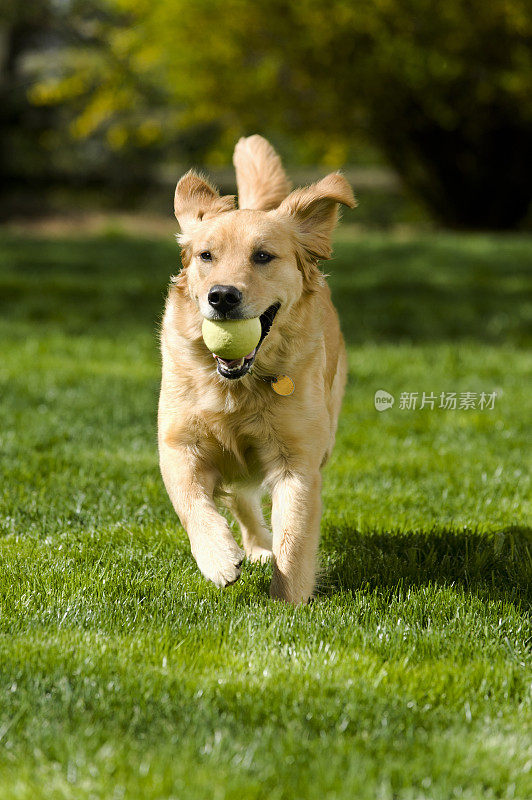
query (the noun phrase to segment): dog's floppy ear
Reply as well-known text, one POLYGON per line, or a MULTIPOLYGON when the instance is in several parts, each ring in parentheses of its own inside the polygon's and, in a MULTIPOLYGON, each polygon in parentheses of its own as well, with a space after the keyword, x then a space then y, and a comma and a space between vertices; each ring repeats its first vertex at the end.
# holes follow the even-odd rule
POLYGON ((230 195, 220 196, 216 189, 203 177, 191 170, 179 180, 176 188, 174 202, 174 212, 181 229, 184 233, 192 225, 205 218, 211 217, 219 213, 233 210, 235 206, 235 197, 230 195))
POLYGON ((356 201, 349 183, 340 173, 331 173, 320 181, 305 188, 296 190, 287 196, 276 210, 269 212, 292 222, 297 245, 296 250, 297 263, 303 275, 305 288, 309 291, 316 291, 324 279, 317 265, 318 260, 330 258, 332 250, 331 245, 331 236, 338 219, 339 203, 352 208, 356 206, 356 201))
POLYGON ((291 186, 285 173, 280 159, 271 144, 262 136, 256 134, 249 137, 240 139, 236 145, 233 157, 237 181, 239 205, 240 209, 256 209, 266 211, 277 207, 290 191, 291 186))
POLYGON ((328 175, 320 181, 305 188, 296 190, 289 194, 273 213, 277 215, 291 218, 295 226, 296 236, 307 257, 313 260, 322 259, 328 259, 331 255, 331 236, 338 219, 338 212, 339 204, 343 204, 351 208, 357 205, 351 188, 344 176, 337 172, 328 175))

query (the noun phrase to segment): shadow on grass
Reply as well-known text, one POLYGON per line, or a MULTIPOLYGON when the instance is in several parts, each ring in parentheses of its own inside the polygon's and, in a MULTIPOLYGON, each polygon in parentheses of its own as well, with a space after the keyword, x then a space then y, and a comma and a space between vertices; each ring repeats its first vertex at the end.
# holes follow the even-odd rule
POLYGON ((413 587, 429 584, 458 585, 486 599, 508 601, 526 608, 532 605, 532 528, 515 526, 490 534, 466 530, 437 529, 427 532, 399 532, 363 534, 351 529, 331 528, 324 533, 322 547, 326 568, 319 582, 318 595, 329 595, 341 590, 354 591, 364 589, 371 591, 380 590, 391 593, 413 587))

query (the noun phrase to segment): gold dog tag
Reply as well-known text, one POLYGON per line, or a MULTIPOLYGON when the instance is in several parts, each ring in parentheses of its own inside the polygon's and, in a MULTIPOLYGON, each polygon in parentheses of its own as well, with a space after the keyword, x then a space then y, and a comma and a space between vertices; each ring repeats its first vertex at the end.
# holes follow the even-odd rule
POLYGON ((282 396, 288 396, 292 394, 295 389, 295 385, 293 381, 289 376, 285 375, 279 375, 271 384, 274 391, 278 394, 282 396))

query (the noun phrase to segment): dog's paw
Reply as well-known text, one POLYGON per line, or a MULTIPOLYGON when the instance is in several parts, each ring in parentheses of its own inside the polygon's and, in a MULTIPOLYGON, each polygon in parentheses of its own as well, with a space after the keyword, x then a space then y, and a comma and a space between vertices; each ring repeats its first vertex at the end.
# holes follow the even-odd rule
POLYGON ((273 577, 270 586, 269 594, 271 599, 281 601, 293 605, 298 605, 307 603, 310 599, 312 595, 312 588, 299 585, 297 581, 289 580, 287 576, 282 574, 279 570, 274 567, 273 577))
POLYGON ((247 559, 251 562, 268 563, 273 559, 273 554, 271 550, 255 545, 250 550, 247 554, 247 559))
POLYGON ((234 541, 221 540, 210 541, 206 547, 193 553, 200 570, 204 577, 212 582, 219 588, 223 588, 236 582, 240 576, 244 553, 234 541))

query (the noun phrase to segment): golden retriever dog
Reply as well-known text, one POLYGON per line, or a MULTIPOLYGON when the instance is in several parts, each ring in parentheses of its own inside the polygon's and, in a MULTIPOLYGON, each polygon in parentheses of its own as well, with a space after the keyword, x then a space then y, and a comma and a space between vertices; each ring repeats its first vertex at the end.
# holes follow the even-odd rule
POLYGON ((273 560, 271 596, 297 605, 310 599, 314 588, 321 513, 321 470, 333 447, 347 371, 346 349, 325 277, 317 263, 331 256, 331 235, 337 221, 339 204, 355 207, 353 192, 343 175, 334 172, 315 184, 292 192, 279 158, 266 139, 256 135, 238 140, 234 155, 240 208, 236 209, 234 196, 222 196, 202 177, 190 170, 177 184, 174 212, 180 227, 182 269, 170 285, 161 332, 162 374, 158 421, 161 472, 169 497, 188 535, 193 555, 202 574, 220 588, 238 580, 244 555, 216 501, 224 503, 239 524, 246 558, 252 561, 273 560), (202 339, 202 319, 220 320, 261 317, 262 334, 259 343, 245 358, 226 360, 210 352, 202 339), (264 520, 261 500, 266 491, 272 495, 272 533, 264 520))

